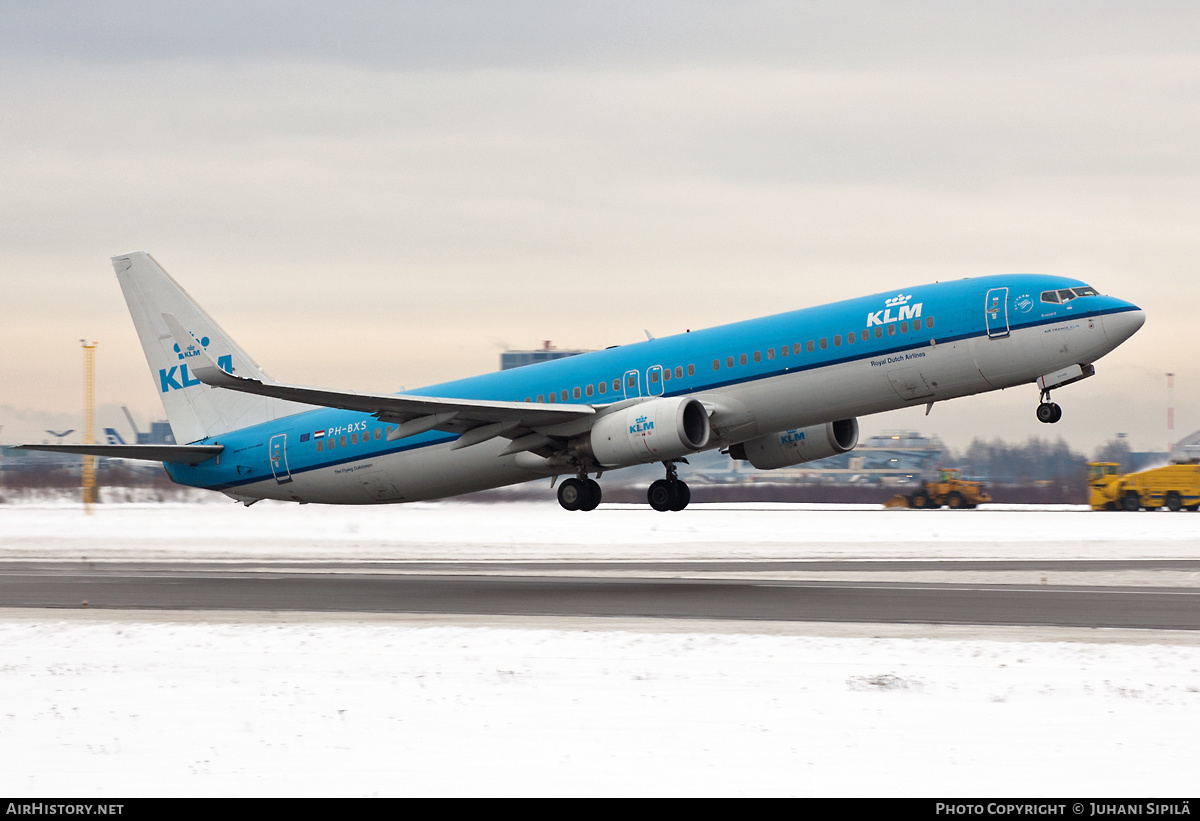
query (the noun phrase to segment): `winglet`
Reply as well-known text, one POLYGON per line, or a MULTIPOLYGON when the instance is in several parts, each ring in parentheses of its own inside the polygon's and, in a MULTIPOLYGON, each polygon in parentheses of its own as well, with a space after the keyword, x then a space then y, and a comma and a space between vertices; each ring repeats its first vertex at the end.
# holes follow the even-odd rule
POLYGON ((163 313, 162 317, 181 351, 185 352, 188 357, 195 357, 196 361, 190 372, 204 384, 216 386, 226 386, 236 383, 240 378, 224 371, 212 357, 203 345, 199 344, 194 335, 185 329, 173 313, 163 313))

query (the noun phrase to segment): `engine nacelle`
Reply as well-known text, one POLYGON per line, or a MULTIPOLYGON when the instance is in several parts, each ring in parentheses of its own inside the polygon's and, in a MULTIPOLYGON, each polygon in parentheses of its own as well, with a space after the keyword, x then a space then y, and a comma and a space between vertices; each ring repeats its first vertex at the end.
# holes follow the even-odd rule
POLYGON ((825 458, 852 450, 857 445, 859 430, 856 418, 852 418, 804 428, 791 430, 767 435, 730 447, 729 454, 733 459, 747 461, 754 467, 761 470, 770 470, 825 458))
POLYGON ((700 450, 708 445, 711 431, 707 412, 702 403, 692 397, 654 399, 636 404, 597 419, 586 441, 586 448, 597 463, 605 467, 617 467, 675 459, 700 450))

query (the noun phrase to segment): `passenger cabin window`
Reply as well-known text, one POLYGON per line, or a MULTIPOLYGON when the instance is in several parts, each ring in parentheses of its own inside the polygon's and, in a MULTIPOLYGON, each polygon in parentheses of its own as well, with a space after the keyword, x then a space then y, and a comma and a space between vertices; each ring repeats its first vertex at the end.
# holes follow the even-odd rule
POLYGON ((753 354, 753 361, 757 363, 761 362, 762 356, 760 351, 755 351, 753 354))
POLYGON ((687 366, 687 373, 690 377, 695 375, 695 367, 692 363, 687 366))
POLYGON ((747 354, 739 354, 739 363, 743 366, 747 364, 747 354))
POLYGON ((572 395, 574 399, 581 399, 581 390, 578 386, 573 389, 572 395))
POLYGON ((715 359, 714 359, 712 364, 713 368, 714 371, 718 371, 720 368, 720 364, 719 360, 715 359))

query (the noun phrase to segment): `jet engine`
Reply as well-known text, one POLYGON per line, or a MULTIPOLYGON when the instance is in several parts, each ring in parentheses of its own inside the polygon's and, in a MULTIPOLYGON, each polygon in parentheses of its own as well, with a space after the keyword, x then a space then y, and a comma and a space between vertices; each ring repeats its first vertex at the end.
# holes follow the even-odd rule
POLYGON ((708 445, 711 431, 707 412, 700 401, 688 397, 654 399, 633 405, 602 417, 596 421, 584 443, 584 448, 600 466, 615 467, 675 459, 700 450, 708 445))
POLYGON ((769 470, 808 462, 851 451, 857 444, 859 431, 857 420, 853 418, 767 435, 729 447, 729 456, 735 460, 746 461, 759 470, 769 470))

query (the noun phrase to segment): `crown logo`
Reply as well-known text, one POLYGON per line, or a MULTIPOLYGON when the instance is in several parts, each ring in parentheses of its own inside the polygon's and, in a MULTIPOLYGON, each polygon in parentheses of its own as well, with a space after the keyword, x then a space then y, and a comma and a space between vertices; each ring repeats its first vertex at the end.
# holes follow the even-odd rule
POLYGON ((894 297, 887 299, 885 303, 886 307, 894 307, 904 305, 911 299, 911 295, 898 294, 894 297))
MULTIPOLYGON (((199 350, 194 344, 188 344, 186 349, 181 349, 180 344, 173 344, 173 349, 177 356, 181 360, 196 355, 199 350)), ((210 339, 206 336, 197 340, 193 335, 193 340, 197 342, 206 349, 210 343, 210 339)))

